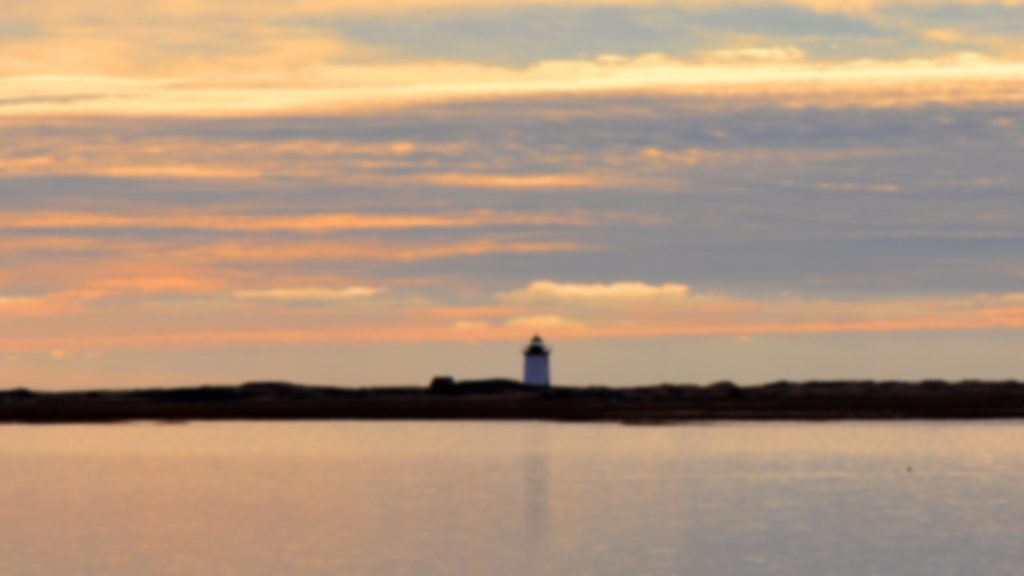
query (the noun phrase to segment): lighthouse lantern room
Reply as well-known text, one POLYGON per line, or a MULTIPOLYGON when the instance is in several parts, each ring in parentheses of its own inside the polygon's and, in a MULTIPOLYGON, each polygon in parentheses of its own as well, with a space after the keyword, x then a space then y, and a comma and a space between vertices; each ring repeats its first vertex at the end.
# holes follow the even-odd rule
POLYGON ((550 386, 550 368, 549 357, 551 352, 539 335, 535 335, 523 352, 525 358, 524 373, 524 384, 531 386, 538 386, 545 387, 550 386))

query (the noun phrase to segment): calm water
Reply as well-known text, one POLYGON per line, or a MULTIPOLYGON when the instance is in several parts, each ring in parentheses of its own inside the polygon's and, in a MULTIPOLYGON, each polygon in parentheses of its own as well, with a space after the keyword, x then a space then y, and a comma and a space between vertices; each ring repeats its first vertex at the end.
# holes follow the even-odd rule
POLYGON ((0 425, 0 575, 472 575, 929 575, 1009 575, 1024 572, 1024 551, 1018 530, 1024 523, 1024 422, 936 423, 729 424, 649 427, 528 423, 244 423, 38 427, 0 425))

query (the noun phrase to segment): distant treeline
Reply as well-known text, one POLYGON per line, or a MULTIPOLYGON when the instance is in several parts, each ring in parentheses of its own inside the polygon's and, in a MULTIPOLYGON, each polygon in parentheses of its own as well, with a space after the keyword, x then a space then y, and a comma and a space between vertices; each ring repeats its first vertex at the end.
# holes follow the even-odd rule
POLYGON ((739 386, 728 381, 706 385, 668 384, 634 387, 527 387, 516 381, 495 379, 458 382, 441 377, 429 387, 351 388, 300 385, 284 382, 257 382, 234 386, 205 386, 188 388, 59 392, 42 392, 19 389, 0 392, 0 422, 106 422, 132 420, 325 419, 521 419, 585 421, 662 422, 720 419, 799 419, 1024 418, 1024 385, 1016 381, 993 382, 981 381, 841 381, 779 382, 755 386, 739 386))

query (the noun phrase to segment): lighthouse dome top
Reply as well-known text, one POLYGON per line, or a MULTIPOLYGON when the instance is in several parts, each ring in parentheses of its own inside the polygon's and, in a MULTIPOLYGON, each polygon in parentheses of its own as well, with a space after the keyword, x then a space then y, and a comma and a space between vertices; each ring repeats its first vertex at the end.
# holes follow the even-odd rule
POLYGON ((545 344, 543 340, 539 335, 535 335, 531 340, 528 346, 524 350, 524 354, 529 355, 546 355, 550 353, 550 349, 545 344))

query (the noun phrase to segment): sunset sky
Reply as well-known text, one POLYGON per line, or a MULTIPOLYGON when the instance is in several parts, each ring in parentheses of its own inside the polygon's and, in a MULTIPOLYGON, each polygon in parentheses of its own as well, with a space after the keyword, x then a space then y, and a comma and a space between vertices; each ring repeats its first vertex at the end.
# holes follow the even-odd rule
POLYGON ((51 389, 228 383, 268 378, 339 385, 424 384, 434 375, 521 377, 520 347, 537 331, 554 344, 553 379, 562 384, 631 384, 824 378, 1024 378, 1024 5, 1006 1, 858 0, 493 0, 399 0, 374 3, 339 0, 155 0, 7 1, 0 13, 0 386, 51 389))

